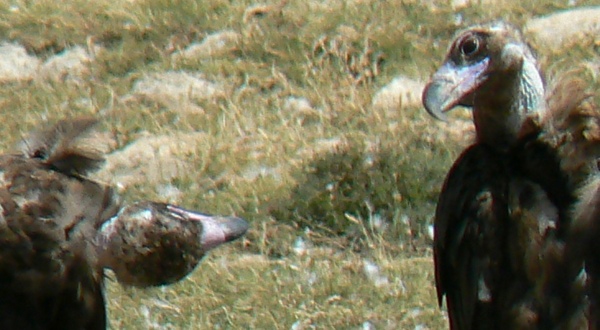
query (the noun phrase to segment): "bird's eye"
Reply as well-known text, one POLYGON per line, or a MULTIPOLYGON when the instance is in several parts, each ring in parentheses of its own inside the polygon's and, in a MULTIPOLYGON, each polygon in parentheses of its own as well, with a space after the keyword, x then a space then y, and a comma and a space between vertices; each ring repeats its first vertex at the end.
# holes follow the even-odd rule
POLYGON ((471 56, 478 52, 480 47, 480 43, 479 40, 480 39, 475 36, 469 36, 462 40, 459 46, 460 51, 462 55, 467 56, 471 56))

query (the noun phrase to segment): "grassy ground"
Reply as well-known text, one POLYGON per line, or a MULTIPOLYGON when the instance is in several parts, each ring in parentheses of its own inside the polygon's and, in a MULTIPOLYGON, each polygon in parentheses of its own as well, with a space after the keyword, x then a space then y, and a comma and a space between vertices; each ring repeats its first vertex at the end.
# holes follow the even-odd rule
MULTIPOLYGON (((425 81, 439 63, 455 30, 471 23, 502 18, 521 26, 531 17, 566 8, 565 3, 542 0, 519 4, 508 1, 454 9, 444 1, 264 1, 260 6, 251 1, 138 0, 6 1, 0 4, 0 34, 3 39, 19 43, 42 60, 73 46, 100 45, 103 49, 90 64, 83 82, 37 81, 3 83, 0 96, 4 148, 9 146, 43 119, 56 119, 71 115, 92 114, 104 117, 103 128, 116 138, 116 150, 146 136, 196 132, 206 132, 193 151, 180 155, 194 170, 160 182, 130 185, 124 196, 129 200, 144 198, 162 199, 159 186, 171 185, 183 193, 176 202, 211 213, 237 214, 251 221, 252 229, 244 240, 216 251, 188 278, 175 286, 142 290, 126 288, 107 280, 110 322, 113 329, 159 328, 164 329, 232 328, 283 329, 341 328, 358 329, 442 329, 447 321, 438 308, 433 283, 429 230, 437 193, 447 170, 466 140, 454 138, 418 106, 376 110, 371 104, 374 94, 399 74, 425 81), (222 88, 223 94, 196 103, 196 111, 177 111, 157 102, 140 99, 124 99, 144 74, 169 70, 199 72, 222 88), (216 54, 193 59, 173 59, 173 53, 224 29, 235 32, 240 37, 233 46, 216 54), (310 104, 299 111, 289 100, 305 99, 310 104)), ((583 40, 581 45, 563 51, 539 49, 540 54, 575 61, 598 56, 597 48, 583 40)))

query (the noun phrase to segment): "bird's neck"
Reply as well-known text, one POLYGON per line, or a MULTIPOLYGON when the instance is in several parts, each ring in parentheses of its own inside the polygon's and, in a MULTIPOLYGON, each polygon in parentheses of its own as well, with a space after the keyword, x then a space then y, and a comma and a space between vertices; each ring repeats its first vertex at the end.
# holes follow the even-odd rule
POLYGON ((503 76, 497 75, 493 76, 482 86, 474 98, 473 115, 476 131, 477 141, 499 149, 505 149, 514 144, 525 121, 528 116, 541 116, 545 110, 544 89, 541 77, 535 65, 526 61, 521 70, 503 76))

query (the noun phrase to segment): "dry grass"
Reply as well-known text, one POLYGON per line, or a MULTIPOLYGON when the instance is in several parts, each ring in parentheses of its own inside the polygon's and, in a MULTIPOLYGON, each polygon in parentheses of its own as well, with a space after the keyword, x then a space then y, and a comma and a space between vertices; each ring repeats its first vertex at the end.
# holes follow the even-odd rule
MULTIPOLYGON (((95 52, 78 79, 39 79, 4 83, 0 93, 0 114, 3 119, 3 148, 11 145, 42 120, 90 113, 104 118, 104 128, 112 140, 111 148, 120 150, 149 136, 175 150, 166 152, 159 143, 152 146, 156 157, 176 157, 185 171, 171 171, 172 162, 159 159, 129 166, 148 166, 144 180, 120 180, 117 172, 113 179, 127 185, 124 198, 169 200, 211 213, 238 214, 250 220, 252 228, 246 239, 214 252, 189 278, 174 286, 144 290, 125 288, 107 280, 110 322, 113 329, 165 328, 184 329, 212 328, 303 329, 321 328, 443 329, 446 322, 435 298, 428 232, 439 187, 450 164, 467 139, 430 119, 417 105, 388 110, 371 106, 375 93, 400 74, 424 81, 439 63, 455 30, 471 23, 504 17, 519 26, 532 17, 567 7, 562 2, 532 1, 524 5, 506 1, 454 9, 444 1, 265 1, 257 6, 253 1, 133 0, 63 1, 13 1, 0 4, 0 33, 5 40, 21 44, 43 61, 57 53, 77 45, 95 52), (172 98, 139 92, 139 79, 169 71, 187 71, 215 85, 216 92, 207 97, 185 91, 172 98), (207 38, 224 31, 229 34, 223 44, 207 38), (213 48, 190 51, 189 46, 203 42, 213 48)), ((555 71, 581 59, 598 61, 598 41, 591 39, 569 49, 539 52, 568 60, 551 66, 555 71)))

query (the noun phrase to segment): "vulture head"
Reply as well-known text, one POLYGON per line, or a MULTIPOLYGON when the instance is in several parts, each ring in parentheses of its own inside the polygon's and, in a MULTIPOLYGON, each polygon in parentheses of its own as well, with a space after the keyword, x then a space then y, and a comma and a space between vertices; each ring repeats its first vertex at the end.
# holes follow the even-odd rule
POLYGON ((140 202, 124 208, 114 217, 101 226, 96 241, 99 251, 99 262, 101 266, 112 269, 121 284, 143 287, 170 284, 180 280, 192 271, 210 249, 241 237, 248 230, 248 223, 242 218, 213 216, 184 209, 173 205, 153 202, 140 202))
POLYGON ((544 102, 544 86, 534 56, 518 30, 504 23, 499 22, 483 25, 476 25, 460 32, 452 43, 444 62, 428 83, 423 94, 423 103, 429 114, 438 119, 445 120, 445 113, 459 105, 472 108, 477 135, 477 140, 495 146, 501 146, 512 143, 518 134, 519 129, 529 115, 545 111, 544 102))

